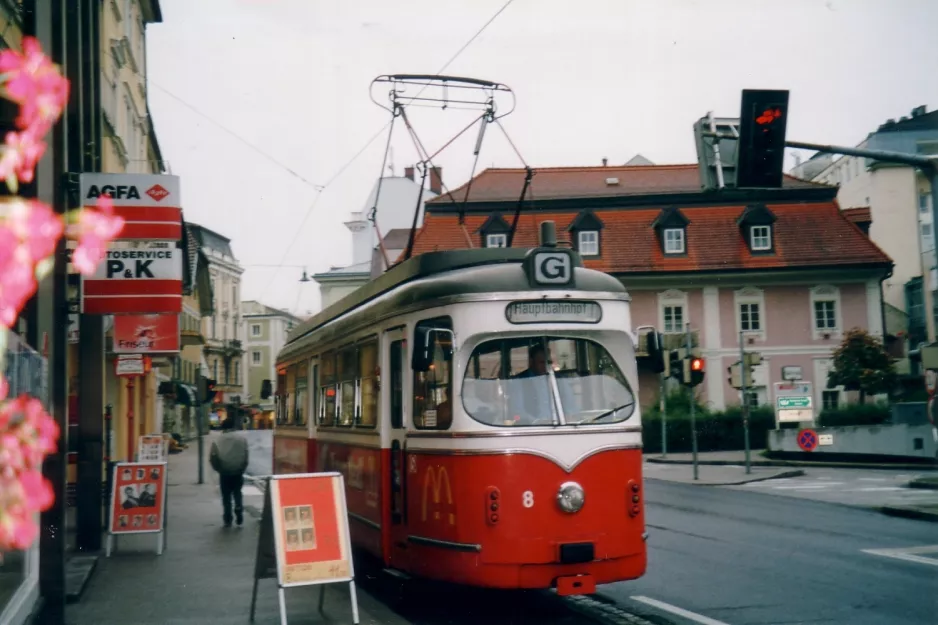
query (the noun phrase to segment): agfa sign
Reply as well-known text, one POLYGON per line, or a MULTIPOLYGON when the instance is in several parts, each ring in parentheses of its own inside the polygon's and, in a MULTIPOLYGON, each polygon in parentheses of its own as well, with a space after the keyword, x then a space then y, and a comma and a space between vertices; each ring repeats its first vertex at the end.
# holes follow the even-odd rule
POLYGON ((125 219, 124 229, 119 236, 119 240, 180 240, 182 235, 182 214, 179 177, 168 175, 82 173, 80 177, 80 191, 83 206, 93 207, 100 196, 111 196, 116 213, 125 219))

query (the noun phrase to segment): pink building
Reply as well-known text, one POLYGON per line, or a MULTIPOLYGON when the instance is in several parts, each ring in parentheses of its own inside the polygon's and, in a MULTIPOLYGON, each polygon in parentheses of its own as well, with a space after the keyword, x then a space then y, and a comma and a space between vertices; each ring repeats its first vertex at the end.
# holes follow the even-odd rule
MULTIPOLYGON (((836 204, 836 187, 786 178, 782 189, 729 189, 701 192, 697 164, 686 165, 558 168, 536 169, 529 198, 524 201, 514 246, 535 246, 540 221, 555 220, 559 239, 580 251, 586 265, 619 277, 631 293, 633 326, 653 325, 666 334, 666 347, 683 347, 683 330, 688 323, 706 361, 707 377, 699 389, 704 401, 716 410, 741 401, 739 392, 729 386, 727 368, 739 358, 740 331, 747 350, 760 352, 765 360, 757 369, 750 404, 771 403, 773 383, 782 380, 782 367, 798 367, 804 380, 814 382, 817 406, 832 407, 845 403, 843 389, 825 389, 832 353, 844 331, 857 326, 883 336, 882 280, 891 272, 892 262, 836 204)), ((426 203, 426 216, 415 242, 415 254, 436 250, 505 245, 526 171, 519 169, 486 169, 473 180, 467 201, 466 185, 426 203)), ((642 405, 649 405, 660 389, 659 377, 649 372, 642 375, 642 405)))

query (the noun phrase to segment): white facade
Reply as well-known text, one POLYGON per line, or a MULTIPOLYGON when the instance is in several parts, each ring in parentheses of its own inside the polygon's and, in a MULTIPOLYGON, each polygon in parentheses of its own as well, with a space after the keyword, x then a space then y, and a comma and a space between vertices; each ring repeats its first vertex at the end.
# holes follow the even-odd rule
POLYGON ((276 371, 276 357, 287 341, 289 331, 300 323, 300 319, 285 311, 270 307, 255 301, 246 301, 242 303, 243 321, 243 334, 245 338, 245 357, 247 369, 246 381, 247 387, 245 403, 258 404, 262 410, 273 410, 275 406, 273 397, 262 399, 260 395, 260 388, 263 380, 270 380, 275 394, 277 378, 276 371))

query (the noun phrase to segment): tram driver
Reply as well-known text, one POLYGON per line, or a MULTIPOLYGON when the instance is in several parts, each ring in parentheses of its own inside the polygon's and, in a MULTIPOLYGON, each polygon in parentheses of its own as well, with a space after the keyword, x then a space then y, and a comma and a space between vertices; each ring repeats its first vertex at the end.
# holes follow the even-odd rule
POLYGON ((530 346, 528 352, 528 368, 513 377, 509 384, 514 392, 511 393, 511 402, 513 415, 518 423, 529 425, 536 422, 551 421, 553 413, 550 387, 547 370, 548 362, 547 351, 543 343, 539 342, 530 346))

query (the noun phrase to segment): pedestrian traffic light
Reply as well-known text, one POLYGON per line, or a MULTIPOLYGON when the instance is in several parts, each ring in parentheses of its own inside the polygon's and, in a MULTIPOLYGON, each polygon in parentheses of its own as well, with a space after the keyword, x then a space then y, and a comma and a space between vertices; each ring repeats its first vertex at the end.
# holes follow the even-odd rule
POLYGON ((705 370, 705 366, 704 359, 700 357, 692 356, 684 360, 683 375, 683 384, 690 387, 694 387, 698 385, 704 380, 705 370))
POLYGON ((782 186, 789 92, 785 90, 743 90, 739 129, 738 147, 736 153, 736 187, 777 188, 782 186))

